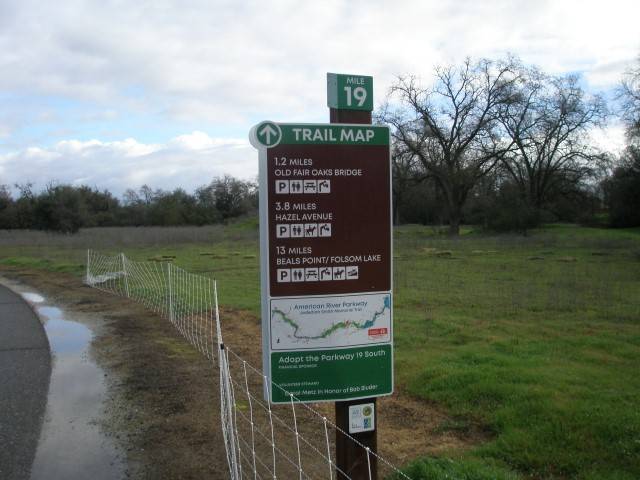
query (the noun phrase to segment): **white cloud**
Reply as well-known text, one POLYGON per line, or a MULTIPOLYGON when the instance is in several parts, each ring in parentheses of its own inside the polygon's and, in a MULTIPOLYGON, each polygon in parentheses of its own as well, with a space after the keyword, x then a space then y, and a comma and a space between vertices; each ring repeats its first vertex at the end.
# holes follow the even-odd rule
MULTIPOLYGON (((50 151, 37 147, 29 147, 24 150, 20 156, 28 161, 44 162, 48 162, 60 156, 60 153, 55 151, 50 151)), ((14 153, 13 158, 17 158, 19 156, 14 153)))
POLYGON ((245 147, 247 143, 245 140, 233 139, 212 138, 204 132, 199 131, 195 131, 190 134, 186 134, 178 136, 171 140, 170 144, 180 149, 191 150, 203 150, 212 149, 220 147, 235 147, 233 146, 245 147))
POLYGON ((128 188, 137 188, 146 183, 154 188, 173 189, 180 187, 190 191, 210 181, 215 177, 229 174, 242 179, 253 180, 257 173, 257 154, 246 140, 236 139, 212 138, 201 131, 172 138, 167 144, 144 144, 130 138, 122 141, 106 142, 95 140, 84 141, 72 140, 60 141, 50 148, 29 147, 21 151, 0 155, 0 183, 7 184, 33 182, 37 189, 52 181, 77 185, 83 184, 107 189, 119 195, 128 188))
POLYGON ((626 144, 625 135, 625 128, 620 122, 616 122, 602 129, 593 129, 590 134, 590 140, 594 146, 604 151, 619 154, 624 148, 626 144))
POLYGON ((26 0, 7 10, 6 26, 0 34, 0 68, 13 74, 0 77, 0 88, 18 89, 94 100, 108 105, 117 102, 150 110, 158 109, 180 118, 243 122, 264 114, 285 119, 324 115, 324 72, 329 71, 352 71, 373 74, 378 81, 378 99, 384 94, 393 75, 407 72, 430 76, 434 63, 457 61, 466 56, 496 56, 511 51, 553 73, 584 69, 597 87, 608 87, 616 80, 622 65, 635 57, 640 47, 635 23, 640 10, 636 1, 610 0, 605 7, 598 1, 564 1, 496 0, 488 2, 427 0, 403 1, 335 1, 317 2, 279 1, 262 2, 212 1, 147 3, 134 1, 123 8, 118 2, 80 1, 43 2, 26 0), (590 73, 609 66, 611 75, 590 73))
POLYGON ((465 57, 498 57, 510 52, 550 73, 583 72, 589 87, 606 90, 616 84, 625 68, 638 57, 640 46, 636 23, 640 13, 638 0, 610 0, 605 4, 595 0, 399 0, 328 0, 324 2, 209 0, 122 3, 100 0, 0 2, 0 72, 0 102, 12 96, 19 99, 6 106, 0 124, 0 184, 29 179, 43 184, 50 180, 88 183, 118 191, 146 182, 160 188, 193 187, 218 174, 228 173, 245 178, 256 175, 255 156, 244 139, 252 123, 266 118, 278 121, 326 121, 325 72, 373 74, 376 100, 381 102, 397 74, 416 74, 428 84, 436 64, 459 61, 465 57), (89 138, 124 139, 111 142, 89 138))

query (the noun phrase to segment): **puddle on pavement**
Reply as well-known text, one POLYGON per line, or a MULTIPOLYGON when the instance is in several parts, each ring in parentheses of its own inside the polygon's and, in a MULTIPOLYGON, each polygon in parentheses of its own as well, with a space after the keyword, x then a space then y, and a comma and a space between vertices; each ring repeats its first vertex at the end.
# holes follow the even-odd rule
POLYGON ((44 297, 36 293, 32 292, 24 292, 20 295, 29 302, 34 303, 41 303, 45 301, 44 297))
POLYGON ((107 394, 103 371, 95 364, 89 353, 93 332, 86 326, 73 320, 61 309, 47 304, 46 297, 31 291, 21 291, 24 287, 15 289, 33 305, 43 321, 52 352, 52 370, 44 423, 31 472, 31 480, 64 480, 87 479, 96 480, 119 479, 126 476, 123 457, 114 444, 100 429, 99 422, 103 413, 103 403, 107 394))

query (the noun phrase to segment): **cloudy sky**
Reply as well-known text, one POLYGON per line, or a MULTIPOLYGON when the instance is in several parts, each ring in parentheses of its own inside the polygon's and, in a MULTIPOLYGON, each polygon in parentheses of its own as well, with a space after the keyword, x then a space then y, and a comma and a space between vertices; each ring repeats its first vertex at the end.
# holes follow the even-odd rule
MULTIPOLYGON (((640 6, 638 0, 525 0, 422 0, 224 1, 214 0, 92 1, 0 0, 0 184, 33 182, 38 189, 50 182, 85 184, 120 192, 146 184, 154 188, 191 190, 224 173, 251 180, 257 175, 257 155, 247 142, 249 127, 261 120, 319 122, 329 121, 326 105, 326 72, 373 75, 376 103, 382 101, 396 75, 416 74, 429 83, 435 65, 458 62, 468 56, 498 58, 510 52, 552 74, 580 72, 588 90, 610 93, 624 71, 640 55, 640 34, 637 28, 640 6)), ((596 133, 598 141, 614 148, 621 143, 621 129, 613 123, 607 131, 596 133)))

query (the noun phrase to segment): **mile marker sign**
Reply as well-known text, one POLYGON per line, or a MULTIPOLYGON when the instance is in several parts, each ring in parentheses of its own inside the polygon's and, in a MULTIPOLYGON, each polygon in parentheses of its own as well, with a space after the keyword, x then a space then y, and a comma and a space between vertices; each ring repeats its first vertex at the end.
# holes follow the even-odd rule
POLYGON ((338 124, 294 124, 262 122, 251 129, 250 140, 259 151, 263 366, 265 375, 269 381, 268 399, 275 403, 292 401, 286 391, 302 401, 331 401, 363 398, 391 394, 393 390, 392 297, 391 175, 389 129, 382 126, 338 124))
POLYGON ((327 73, 327 106, 331 108, 347 110, 358 110, 373 111, 373 77, 360 75, 327 73))

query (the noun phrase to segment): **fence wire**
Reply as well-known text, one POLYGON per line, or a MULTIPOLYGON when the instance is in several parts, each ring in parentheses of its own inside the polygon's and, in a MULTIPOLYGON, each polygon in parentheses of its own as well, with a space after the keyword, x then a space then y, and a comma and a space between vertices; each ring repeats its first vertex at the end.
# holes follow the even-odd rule
MULTIPOLYGON (((330 404, 312 404, 303 402, 275 383, 269 383, 261 371, 244 359, 238 349, 223 342, 215 279, 189 273, 169 262, 142 262, 129 260, 123 253, 109 257, 88 249, 85 283, 94 288, 134 300, 169 320, 181 335, 219 370, 219 395, 220 418, 230 480, 258 479, 352 479, 349 473, 341 470, 335 463, 335 450, 336 438, 343 437, 363 450, 369 466, 376 461, 380 477, 410 478, 381 456, 367 448, 335 424, 330 404), (278 389, 291 399, 291 403, 274 405, 263 398, 265 388, 269 393, 274 389, 278 389)), ((369 467, 369 480, 373 479, 369 467)))

